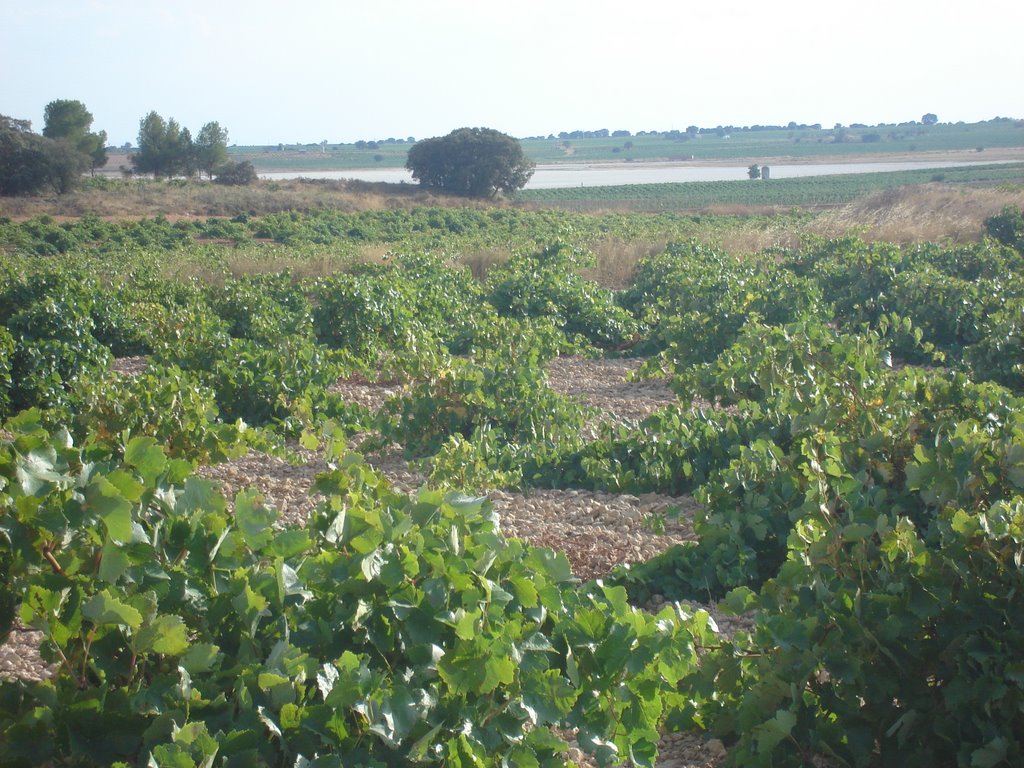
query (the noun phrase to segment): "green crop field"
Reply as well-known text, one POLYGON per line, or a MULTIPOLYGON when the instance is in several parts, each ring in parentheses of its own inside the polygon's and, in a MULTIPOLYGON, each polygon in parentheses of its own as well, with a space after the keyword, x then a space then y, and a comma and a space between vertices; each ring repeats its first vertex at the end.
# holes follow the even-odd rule
POLYGON ((636 210, 702 209, 711 206, 793 206, 800 207, 843 204, 869 193, 891 188, 929 183, 991 185, 1024 185, 1024 163, 1013 164, 822 176, 783 179, 719 181, 521 190, 515 198, 520 201, 583 210, 618 204, 636 210))
MULTIPOLYGON (((803 158, 842 157, 848 159, 869 155, 905 156, 928 152, 975 151, 982 157, 985 149, 1024 148, 1024 120, 996 119, 974 124, 912 124, 848 127, 838 132, 833 127, 757 130, 738 128, 721 129, 689 136, 683 133, 621 137, 525 138, 520 141, 528 157, 539 164, 588 162, 695 161, 761 160, 782 157, 803 158)), ((410 144, 406 139, 389 139, 361 148, 354 144, 275 145, 266 147, 238 146, 230 148, 231 159, 251 161, 260 172, 287 171, 340 170, 403 166, 410 144)))
POLYGON ((911 155, 915 153, 958 150, 983 151, 988 148, 1024 147, 1024 120, 995 120, 976 124, 888 125, 844 129, 839 134, 832 128, 802 128, 774 130, 738 130, 704 133, 691 137, 640 136, 616 138, 527 139, 522 142, 526 153, 538 163, 650 160, 721 160, 782 157, 809 158, 831 156, 854 157, 858 155, 911 155))
MULTIPOLYGON (((972 242, 866 242, 852 235, 735 252, 696 238, 740 222, 739 217, 527 210, 504 206, 377 209, 208 216, 0 218, 0 640, 21 665, 0 677, 0 764, 6 768, 454 766, 564 768, 571 739, 595 764, 655 767, 662 735, 718 741, 732 765, 788 768, 809 765, 1000 768, 1024 763, 1024 216, 1010 205, 979 221, 972 242), (498 501, 515 497, 536 509, 551 495, 669 499, 665 512, 611 528, 583 501, 565 536, 517 531, 498 501), (638 378, 601 380, 592 392, 555 385, 555 364, 624 363, 638 378), (626 532, 659 538, 670 521, 686 532, 649 559, 613 548, 626 532), (654 387, 660 394, 650 411, 608 421, 609 385, 632 395, 654 387), (601 247, 634 257, 615 289, 594 279, 601 247), (577 569, 579 553, 604 543, 612 554, 597 579, 577 569), (486 270, 471 269, 472 254, 500 250, 486 270), (252 482, 251 466, 274 467, 273 482, 252 482), (738 618, 728 630, 712 616, 738 618)), ((813 213, 750 217, 755 226, 802 225, 813 213)), ((146 182, 182 191, 185 206, 201 184, 146 182)))

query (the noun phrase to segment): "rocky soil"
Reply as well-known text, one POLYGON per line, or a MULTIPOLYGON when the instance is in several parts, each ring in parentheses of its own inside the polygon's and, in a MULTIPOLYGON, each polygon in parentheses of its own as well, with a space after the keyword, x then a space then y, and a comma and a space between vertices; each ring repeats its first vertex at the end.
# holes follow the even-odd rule
MULTIPOLYGON (((617 495, 579 490, 534 490, 526 493, 495 491, 488 494, 505 534, 565 552, 577 576, 583 579, 605 577, 617 564, 643 562, 677 543, 694 539, 692 524, 695 502, 688 497, 617 495)), ((593 360, 571 356, 554 361, 549 368, 550 382, 561 392, 577 396, 600 412, 597 420, 631 425, 677 398, 662 381, 629 382, 626 377, 639 366, 638 360, 593 360)), ((199 471, 202 475, 218 481, 229 499, 242 488, 257 488, 287 522, 303 522, 318 500, 308 493, 316 475, 327 468, 323 458, 312 452, 300 452, 304 462, 297 465, 258 453, 199 471)), ((726 754, 722 743, 692 734, 665 734, 658 766, 677 768, 705 768, 718 765, 726 754)), ((41 634, 17 629, 0 652, 0 675, 36 679, 48 673, 36 650, 41 634)), ((397 450, 368 455, 367 461, 386 475, 396 488, 412 492, 424 482, 423 476, 410 467, 397 450)), ((336 387, 348 399, 374 410, 398 390, 396 385, 377 385, 363 381, 341 382, 336 387)), ((713 606, 700 606, 708 609, 722 632, 731 633, 747 622, 720 614, 713 606)), ((119 361, 117 369, 129 375, 144 363, 136 359, 119 361)), ((573 758, 588 766, 585 756, 574 749, 573 758)), ((657 608, 661 600, 656 596, 650 608, 657 608)))

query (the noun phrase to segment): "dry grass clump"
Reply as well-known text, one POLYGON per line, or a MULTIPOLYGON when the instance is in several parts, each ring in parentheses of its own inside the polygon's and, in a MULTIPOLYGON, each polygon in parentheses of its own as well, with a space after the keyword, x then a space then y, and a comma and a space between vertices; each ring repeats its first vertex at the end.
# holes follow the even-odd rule
POLYGON ((376 183, 342 180, 297 179, 282 181, 260 181, 248 186, 224 186, 207 182, 177 180, 165 181, 139 178, 109 181, 101 186, 86 186, 69 194, 0 198, 0 214, 17 220, 43 215, 59 218, 80 216, 89 213, 105 218, 208 216, 231 216, 241 213, 259 215, 289 211, 306 212, 325 209, 345 212, 390 209, 406 209, 424 206, 471 207, 493 207, 502 203, 445 196, 423 191, 417 185, 376 183))
POLYGON ((480 248, 461 254, 458 260, 461 265, 469 268, 474 278, 482 283, 492 269, 505 264, 511 257, 510 249, 498 247, 489 248, 480 248))
POLYGON ((591 249, 596 258, 597 266, 582 272, 584 277, 612 290, 629 288, 637 263, 643 258, 655 255, 664 251, 668 241, 664 239, 649 240, 643 239, 629 240, 613 237, 594 244, 591 249))
POLYGON ((920 186, 891 189, 872 194, 816 217, 807 228, 814 233, 829 237, 856 234, 866 240, 905 243, 928 241, 961 243, 977 241, 984 233, 984 221, 1008 206, 1024 207, 1024 186, 976 187, 929 184, 920 186))

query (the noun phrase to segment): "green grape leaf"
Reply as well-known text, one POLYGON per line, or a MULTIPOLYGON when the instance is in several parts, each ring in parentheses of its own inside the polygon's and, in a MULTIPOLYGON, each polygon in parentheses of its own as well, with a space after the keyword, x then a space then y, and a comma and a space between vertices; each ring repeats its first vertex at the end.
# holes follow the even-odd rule
POLYGON ((105 589, 103 592, 94 595, 82 605, 82 615, 97 625, 113 624, 126 626, 134 630, 140 627, 144 618, 137 609, 114 597, 105 589))
POLYGON ((155 438, 147 436, 132 438, 125 447, 125 463, 136 469, 139 473, 148 483, 152 483, 164 470, 168 461, 163 450, 157 443, 155 438))
POLYGON ((152 651, 159 654, 171 656, 177 656, 187 652, 189 645, 187 628, 180 616, 168 615, 159 615, 152 621, 142 626, 133 639, 133 646, 137 653, 152 651))

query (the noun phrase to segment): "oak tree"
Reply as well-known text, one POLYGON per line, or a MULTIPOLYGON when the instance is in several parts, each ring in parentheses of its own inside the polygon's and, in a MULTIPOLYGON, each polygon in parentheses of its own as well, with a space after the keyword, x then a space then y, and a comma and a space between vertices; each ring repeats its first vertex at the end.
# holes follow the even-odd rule
POLYGON ((535 164, 526 157, 518 140, 496 130, 487 128, 460 128, 443 137, 435 137, 417 142, 409 151, 406 167, 421 185, 447 193, 475 197, 493 197, 499 192, 511 194, 525 186, 533 174, 535 164))

